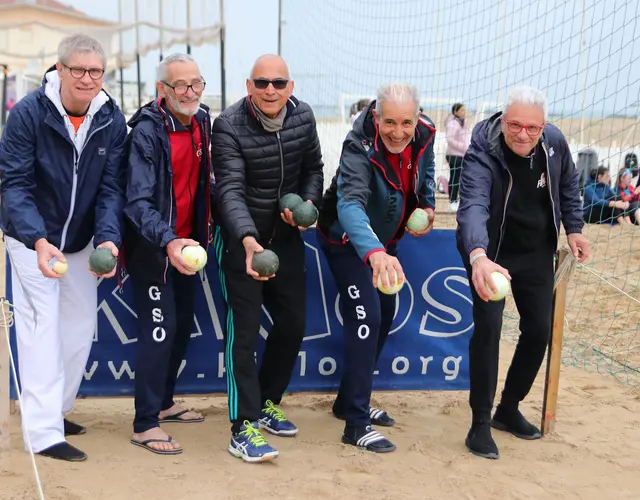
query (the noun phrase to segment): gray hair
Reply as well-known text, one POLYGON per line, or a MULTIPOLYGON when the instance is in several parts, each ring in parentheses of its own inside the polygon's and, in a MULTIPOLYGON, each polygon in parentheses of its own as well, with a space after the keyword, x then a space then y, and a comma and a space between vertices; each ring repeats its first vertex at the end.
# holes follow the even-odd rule
POLYGON ((164 58, 163 58, 158 67, 157 72, 157 80, 162 81, 166 80, 168 76, 168 66, 175 62, 194 62, 195 64, 195 59, 191 55, 184 53, 174 53, 164 58))
POLYGON ((94 53, 100 56, 102 63, 102 69, 106 69, 106 57, 102 46, 97 40, 90 36, 82 33, 77 33, 65 37, 60 43, 58 47, 58 60, 60 63, 67 64, 69 59, 73 54, 82 53, 94 53))
POLYGON ((382 105, 384 102, 403 103, 413 102, 415 105, 415 115, 417 116, 419 113, 420 95, 417 87, 401 82, 395 82, 382 85, 377 92, 377 97, 375 109, 378 115, 382 115, 382 105))
POLYGON ((548 113, 547 99, 543 92, 532 87, 526 86, 518 86, 509 90, 503 110, 505 115, 509 107, 509 106, 515 103, 519 103, 528 106, 533 106, 538 107, 543 110, 544 120, 547 121, 548 113))

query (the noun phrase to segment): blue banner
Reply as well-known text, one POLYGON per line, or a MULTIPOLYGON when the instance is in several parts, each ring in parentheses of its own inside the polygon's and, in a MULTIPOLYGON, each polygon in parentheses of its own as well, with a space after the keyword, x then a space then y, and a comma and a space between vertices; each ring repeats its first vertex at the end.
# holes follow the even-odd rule
MULTIPOLYGON (((379 361, 374 379, 374 388, 385 390, 465 390, 469 388, 468 345, 473 325, 469 283, 455 244, 455 232, 450 230, 435 230, 429 235, 419 239, 408 236, 400 242, 398 256, 408 280, 397 296, 396 313, 390 336, 379 361)), ((315 230, 305 231, 307 278, 307 329, 288 391, 326 391, 336 389, 340 379, 342 359, 342 319, 337 290, 322 251, 318 248, 315 230)), ((98 325, 92 350, 80 390, 80 396, 120 396, 133 394, 137 327, 130 282, 126 278, 120 291, 115 279, 99 281, 98 304, 98 325)), ((223 341, 226 307, 220 292, 217 267, 214 252, 210 249, 208 267, 200 276, 202 285, 197 290, 194 327, 186 358, 183 362, 177 384, 177 394, 222 393, 226 391, 223 341)), ((271 323, 268 312, 264 310, 257 356, 259 360, 271 323)), ((11 272, 7 258, 7 295, 11 302, 11 272)), ((12 343, 15 351, 15 333, 12 327, 12 343)))

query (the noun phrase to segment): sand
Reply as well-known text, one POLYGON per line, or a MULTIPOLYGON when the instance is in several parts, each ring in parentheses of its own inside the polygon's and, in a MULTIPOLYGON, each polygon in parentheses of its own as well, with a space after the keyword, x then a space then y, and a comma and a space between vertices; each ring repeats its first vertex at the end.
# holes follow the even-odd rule
MULTIPOLYGON (((343 423, 330 416, 331 395, 295 394, 285 397, 283 408, 300 429, 298 438, 269 438, 282 454, 273 464, 249 465, 227 454, 229 431, 225 396, 187 398, 183 402, 207 415, 204 424, 165 424, 165 428, 180 440, 186 453, 173 457, 156 456, 129 443, 133 410, 132 399, 99 399, 79 400, 70 418, 88 427, 88 433, 68 440, 88 453, 89 461, 73 465, 37 456, 36 461, 48 500, 154 500, 159 498, 193 500, 230 499, 305 499, 318 498, 365 499, 374 498, 449 499, 640 499, 640 385, 634 375, 640 367, 639 306, 587 271, 577 269, 571 281, 565 331, 565 362, 561 375, 558 417, 555 432, 538 441, 526 442, 494 430, 502 459, 492 461, 471 456, 463 445, 470 419, 466 392, 391 392, 374 394, 374 405, 385 408, 399 423, 385 433, 399 446, 396 452, 380 456, 339 443, 343 423)), ((585 231, 595 246, 591 267, 632 296, 637 298, 640 263, 640 228, 590 227, 585 231)), ((29 455, 24 453, 18 413, 11 417, 11 451, 0 455, 0 500, 29 500, 37 497, 29 455)), ((501 377, 505 375, 512 353, 516 320, 512 302, 508 301, 501 364, 501 377)), ((522 404, 523 411, 533 422, 540 423, 544 375, 542 370, 528 399, 522 404)), ((452 227, 454 217, 440 212, 438 226, 452 227)))
MULTIPOLYGON (((330 416, 331 395, 290 394, 282 407, 301 429, 298 438, 270 438, 271 443, 279 448, 282 455, 272 463, 256 465, 244 463, 225 452, 229 439, 225 397, 189 398, 184 403, 205 412, 206 422, 198 424, 165 424, 165 428, 181 440, 186 453, 175 457, 157 456, 129 444, 133 402, 129 399, 99 399, 79 400, 71 418, 88 426, 88 434, 68 439, 89 454, 88 462, 72 464, 36 457, 48 500, 119 499, 153 500, 163 498, 194 500, 261 498, 266 499, 334 498, 339 499, 391 498, 422 499, 549 499, 636 499, 640 497, 640 390, 622 387, 613 380, 575 368, 563 368, 558 419, 556 432, 532 443, 494 430, 502 457, 495 462, 470 455, 462 443, 470 420, 466 392, 417 392, 375 393, 374 403, 387 409, 399 422, 386 433, 399 447, 393 454, 377 455, 339 443, 343 423, 330 416)), ((0 459, 0 499, 15 500, 36 499, 34 481, 28 455, 22 451, 18 415, 12 417, 12 450, 0 459)), ((543 376, 539 377, 531 394, 522 407, 527 417, 540 421, 543 376)), ((509 347, 505 349, 503 359, 508 362, 509 347)))

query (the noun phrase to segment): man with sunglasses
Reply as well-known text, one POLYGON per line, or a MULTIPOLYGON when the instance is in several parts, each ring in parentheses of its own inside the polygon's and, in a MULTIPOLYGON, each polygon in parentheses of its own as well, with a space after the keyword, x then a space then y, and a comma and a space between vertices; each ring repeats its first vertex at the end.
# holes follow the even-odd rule
POLYGON ((543 93, 530 87, 516 87, 509 92, 504 110, 481 122, 474 129, 470 147, 466 153, 462 172, 457 237, 458 247, 472 285, 474 331, 469 345, 471 426, 465 444, 474 455, 497 460, 500 454, 489 427, 512 433, 517 437, 529 440, 541 438, 540 430, 524 418, 518 405, 529 393, 542 362, 551 333, 554 274, 554 258, 562 223, 572 252, 580 263, 589 257, 589 244, 581 233, 583 225, 578 175, 566 140, 558 128, 547 123, 547 101, 543 93), (505 300, 490 301, 496 289, 491 272, 499 272, 510 280, 513 297, 520 315, 520 335, 498 407, 491 419, 497 383, 500 336, 505 300))
POLYGON ((206 248, 209 241, 210 199, 210 109, 201 103, 205 82, 192 56, 178 53, 167 56, 159 63, 156 87, 160 97, 139 109, 128 123, 132 130, 127 143, 128 167, 125 213, 126 230, 124 250, 124 263, 132 283, 138 324, 138 336, 135 369, 135 413, 131 443, 159 455, 174 455, 182 453, 182 446, 160 427, 161 422, 195 423, 204 421, 203 416, 180 406, 173 399, 176 380, 194 325, 194 297, 199 277, 182 255, 183 247, 199 245, 206 248))
POLYGON ((264 55, 257 60, 246 83, 248 95, 227 109, 213 123, 212 152, 216 186, 216 201, 219 218, 214 240, 221 270, 223 290, 228 307, 225 362, 232 436, 228 452, 248 462, 260 462, 276 458, 279 452, 270 446, 259 431, 259 425, 277 436, 295 436, 298 430, 278 406, 290 381, 304 334, 306 318, 305 246, 290 210, 279 211, 279 199, 286 194, 296 193, 307 203, 320 204, 323 185, 323 164, 314 115, 310 107, 292 96, 294 85, 285 62, 280 56, 264 55), (279 268, 275 276, 261 277, 252 267, 253 256, 266 248, 274 251, 279 259, 279 268), (273 322, 266 344, 259 373, 255 360, 263 302, 273 322))
MULTIPOLYGON (((124 118, 114 100, 102 89, 105 66, 105 54, 100 44, 91 37, 77 33, 63 39, 58 48, 58 62, 47 71, 41 88, 21 99, 13 108, 0 143, 0 222, 12 268, 12 287, 22 394, 21 409, 25 447, 44 456, 70 461, 81 461, 87 458, 86 454, 65 441, 65 436, 84 434, 85 428, 62 417, 71 410, 84 373, 96 326, 97 294, 96 276, 89 271, 88 261, 94 247, 107 249, 116 257, 121 243, 121 229, 126 173, 123 167, 123 151, 127 132, 124 118)), ((103 276, 110 277, 115 274, 115 267, 103 276)))

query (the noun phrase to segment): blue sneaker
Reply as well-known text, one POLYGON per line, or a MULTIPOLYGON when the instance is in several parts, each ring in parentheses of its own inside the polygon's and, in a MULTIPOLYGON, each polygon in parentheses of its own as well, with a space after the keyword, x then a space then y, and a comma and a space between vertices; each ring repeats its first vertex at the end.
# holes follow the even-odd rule
POLYGON ((286 418, 283 411, 276 406, 271 400, 267 400, 265 404, 265 408, 262 409, 259 421, 260 426, 272 434, 280 436, 292 437, 296 435, 298 431, 297 427, 292 422, 286 418))
POLYGON ((251 463, 269 461, 278 457, 279 453, 276 449, 270 446, 258 429, 258 422, 251 423, 245 420, 239 432, 232 435, 228 450, 230 454, 243 460, 243 461, 251 463))

